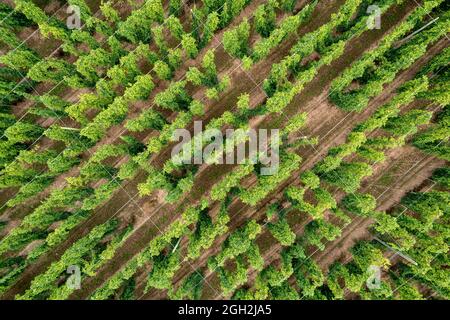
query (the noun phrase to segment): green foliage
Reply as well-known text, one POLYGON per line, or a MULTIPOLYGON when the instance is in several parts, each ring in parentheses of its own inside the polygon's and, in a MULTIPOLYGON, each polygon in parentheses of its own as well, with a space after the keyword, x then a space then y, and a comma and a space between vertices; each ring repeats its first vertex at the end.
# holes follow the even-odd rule
POLYGON ((280 5, 283 10, 288 12, 292 12, 295 8, 296 2, 295 0, 280 0, 280 5))
MULTIPOLYGON (((295 33, 300 25, 308 20, 318 1, 314 1, 304 6, 304 7, 299 13, 294 16, 290 16, 282 20, 279 26, 275 29, 271 31, 268 37, 263 39, 255 44, 253 52, 251 56, 253 60, 257 61, 261 60, 267 56, 270 52, 270 51, 276 47, 285 39, 291 34, 295 33)), ((270 29, 271 25, 264 24, 264 29, 270 29), (270 28, 266 27, 270 26, 270 28)))
POLYGON ((288 134, 294 133, 303 127, 306 123, 307 118, 307 114, 305 113, 300 113, 298 114, 297 114, 291 118, 290 118, 288 122, 283 129, 281 135, 290 135, 288 134))
POLYGON ((43 273, 34 278, 29 288, 21 295, 16 296, 16 299, 25 300, 30 300, 42 293, 52 289, 53 288, 53 284, 61 274, 65 272, 67 267, 71 265, 75 265, 80 262, 80 259, 94 247, 105 235, 113 230, 117 227, 117 220, 111 220, 106 223, 96 227, 86 236, 77 241, 68 249, 64 253, 58 261, 51 264, 49 268, 43 273))
POLYGON ((335 169, 329 172, 325 173, 322 177, 325 181, 340 188, 346 192, 355 192, 360 186, 361 180, 366 177, 372 175, 372 168, 368 164, 359 162, 351 162, 349 163, 344 163, 335 169))
POLYGON ((115 61, 115 57, 102 48, 99 48, 92 50, 86 55, 80 57, 74 64, 77 70, 91 86, 99 80, 101 75, 100 68, 103 69, 106 67, 111 66, 115 61))
POLYGON ((253 206, 263 199, 275 188, 284 180, 291 176, 292 172, 298 169, 300 165, 301 159, 297 154, 293 153, 288 153, 280 155, 280 165, 276 174, 270 175, 260 176, 256 185, 248 189, 242 190, 240 195, 240 199, 245 203, 249 204, 253 206))
POLYGON ((320 185, 320 178, 310 170, 304 172, 300 175, 300 179, 301 181, 307 188, 314 189, 318 188, 320 185))
POLYGON ((238 25, 238 26, 232 29, 225 32, 223 36, 223 44, 225 51, 234 57, 241 58, 248 54, 249 49, 248 46, 248 41, 250 33, 250 25, 246 19, 238 25))
POLYGON ((132 278, 127 281, 124 288, 122 293, 120 296, 120 300, 136 300, 134 292, 135 291, 136 283, 136 282, 133 276, 132 278))
POLYGON ((353 193, 345 196, 345 197, 342 201, 343 206, 349 211, 355 214, 359 215, 366 216, 372 212, 376 207, 376 199, 372 195, 368 194, 353 193))
POLYGON ((210 270, 214 270, 218 267, 224 266, 225 262, 230 259, 234 258, 243 253, 247 251, 250 247, 252 242, 256 237, 262 230, 260 225, 253 220, 250 220, 246 225, 236 230, 228 236, 222 246, 222 251, 215 256, 209 258, 208 262, 208 266, 210 270))
POLYGON ((192 101, 192 97, 188 93, 185 88, 186 82, 184 81, 172 82, 167 89, 157 94, 154 99, 155 104, 165 109, 168 109, 174 111, 187 110, 189 106, 192 101))
POLYGON ((152 33, 153 35, 153 39, 158 49, 161 56, 165 56, 167 54, 168 48, 168 44, 165 40, 163 30, 164 32, 164 27, 160 25, 151 28, 152 33))
POLYGON ((14 197, 9 199, 5 204, 9 207, 13 207, 25 202, 27 200, 43 191, 47 187, 48 187, 53 180, 52 176, 47 174, 43 174, 34 178, 29 182, 21 186, 18 192, 14 197))
POLYGON ((183 10, 182 11, 183 4, 182 0, 170 0, 169 3, 169 13, 173 15, 178 16, 182 14, 183 10))
POLYGON ((305 240, 308 244, 313 245, 317 247, 322 251, 325 249, 325 245, 321 242, 324 238, 328 241, 333 241, 341 235, 341 229, 333 224, 323 219, 316 219, 307 224, 305 228, 304 235, 305 240))
POLYGON ((168 178, 164 173, 159 171, 152 167, 147 169, 149 174, 145 183, 138 184, 138 191, 141 196, 150 194, 156 190, 161 189, 172 190, 173 188, 172 182, 168 178))
MULTIPOLYGON (((81 209, 84 210, 91 210, 96 208, 111 198, 114 192, 118 189, 120 185, 116 181, 112 181, 106 183, 95 189, 94 194, 84 200, 81 209)), ((104 173, 106 179, 111 179, 111 176, 108 176, 108 173, 104 173)))
POLYGON ((370 214, 376 221, 375 230, 381 234, 384 234, 392 232, 400 228, 396 220, 396 218, 382 211, 377 211, 370 214))
POLYGON ((300 259, 293 264, 294 272, 298 287, 302 290, 301 292, 303 296, 308 297, 312 297, 316 289, 321 286, 324 282, 325 278, 319 266, 310 258, 300 259))
POLYGON ((128 103, 124 97, 118 97, 114 99, 113 103, 103 110, 85 127, 81 129, 80 134, 85 137, 89 138, 91 141, 95 142, 101 139, 106 133, 106 132, 111 126, 119 124, 124 120, 128 112, 128 103))
POLYGON ((263 270, 264 264, 264 260, 262 256, 261 255, 258 245, 254 243, 252 243, 249 248, 245 254, 247 256, 247 260, 251 267, 256 270, 259 271, 263 270))
POLYGON ((417 126, 421 125, 426 124, 431 120, 432 113, 427 111, 414 109, 409 111, 403 115, 398 116, 394 118, 389 119, 384 128, 386 130, 391 133, 399 136, 404 135, 414 134, 417 130, 417 126))
POLYGON ((149 96, 155 86, 152 80, 153 80, 151 76, 147 74, 148 75, 140 75, 135 78, 136 81, 125 89, 124 96, 126 100, 131 102, 141 100, 146 100, 149 96))
POLYGON ((398 94, 395 96, 388 102, 377 109, 373 115, 361 123, 357 125, 353 132, 361 132, 368 133, 385 125, 389 119, 396 116, 400 111, 400 107, 410 103, 419 95, 428 89, 429 85, 428 77, 420 77, 407 82, 398 90, 398 94))
POLYGON ((182 46, 189 58, 193 59, 194 58, 198 55, 198 49, 196 41, 194 37, 191 36, 193 35, 187 34, 183 34, 182 37, 181 44, 182 46))
POLYGON ((413 144, 418 148, 427 153, 432 154, 439 158, 446 160, 450 160, 450 151, 448 129, 450 121, 450 107, 446 106, 440 114, 439 112, 437 119, 436 124, 434 124, 428 129, 423 132, 418 133, 413 139, 413 144))
POLYGON ((167 123, 165 119, 160 113, 155 110, 150 108, 145 110, 136 118, 129 120, 125 125, 126 128, 132 132, 139 132, 144 130, 149 129, 161 130, 167 123))
POLYGON ((350 250, 352 254, 354 261, 357 266, 361 271, 366 272, 370 266, 387 267, 390 263, 388 259, 383 256, 383 252, 370 243, 366 241, 360 241, 350 250))
POLYGON ((207 85, 211 86, 216 85, 218 81, 217 74, 217 68, 215 62, 215 50, 208 50, 204 56, 202 60, 202 66, 204 70, 204 77, 205 77, 203 81, 205 85, 207 85))
POLYGON ((331 100, 345 110, 352 111, 350 110, 361 111, 366 107, 371 97, 375 96, 382 92, 384 84, 391 82, 395 77, 397 73, 408 68, 410 66, 425 53, 428 45, 436 41, 445 34, 448 23, 445 18, 429 29, 427 29, 417 37, 389 53, 388 49, 401 37, 414 27, 418 21, 428 14, 433 8, 441 3, 441 1, 430 1, 426 7, 417 8, 404 22, 388 35, 384 37, 379 46, 375 49, 365 54, 360 60, 355 63, 338 78, 333 81, 332 88, 331 100), (364 79, 364 84, 353 90, 344 93, 343 91, 354 79, 358 79, 364 76, 367 72, 368 68, 375 68, 368 79, 364 79), (377 60, 381 62, 376 64, 377 60))
POLYGON ((65 111, 66 107, 71 103, 55 95, 48 94, 44 94, 44 95, 39 96, 39 102, 41 102, 47 108, 55 112, 56 113, 64 113, 65 115, 65 111))
POLYGON ((203 30, 203 36, 200 42, 199 46, 202 48, 206 46, 214 36, 214 34, 218 29, 220 26, 220 21, 219 14, 216 12, 210 12, 206 18, 206 21, 203 30))
POLYGON ((267 227, 271 234, 284 246, 288 246, 292 245, 295 241, 296 236, 295 234, 291 229, 286 218, 284 216, 283 218, 279 218, 277 222, 268 224, 267 227))
POLYGON ((144 4, 140 9, 132 11, 125 21, 119 22, 118 27, 118 34, 133 43, 137 43, 141 41, 147 44, 150 39, 150 34, 146 28, 143 28, 143 26, 150 26, 153 22, 157 22, 162 23, 164 18, 164 10, 162 4, 160 0, 147 0, 144 4))
POLYGON ((247 279, 247 269, 244 262, 242 257, 238 256, 235 261, 235 270, 229 271, 222 267, 218 267, 216 271, 218 275, 220 283, 221 288, 224 296, 229 296, 233 292, 240 286, 246 283, 247 279))
POLYGON ((9 51, 5 54, 0 57, 0 63, 4 64, 9 67, 15 70, 21 71, 25 71, 31 68, 34 64, 38 62, 39 60, 35 53, 27 49, 18 48, 18 49, 9 51))
POLYGON ((300 297, 296 290, 292 286, 291 287, 287 281, 285 281, 281 284, 271 289, 270 294, 271 292, 271 299, 278 300, 298 300, 301 298, 300 297))
MULTIPOLYGON (((124 230, 113 236, 112 240, 108 243, 104 249, 97 250, 93 249, 89 261, 84 261, 82 268, 82 273, 89 277, 95 276, 97 270, 109 260, 113 258, 114 255, 117 250, 123 243, 125 241, 133 228, 129 227, 124 230)), ((74 290, 75 289, 65 285, 59 287, 52 291, 49 298, 51 300, 60 300, 67 299, 74 290)))
POLYGON ((154 65, 153 70, 159 78, 163 80, 167 80, 171 79, 173 75, 172 72, 172 71, 168 64, 161 60, 158 60, 154 65))
POLYGON ((119 60, 119 64, 116 64, 107 70, 107 76, 111 79, 110 82, 112 86, 122 85, 125 86, 132 82, 136 76, 140 73, 139 66, 139 62, 141 57, 145 55, 146 50, 148 50, 147 46, 141 44, 134 50, 123 56, 119 60))
POLYGON ((152 269, 149 274, 146 286, 144 292, 148 292, 149 288, 164 289, 168 289, 172 286, 171 282, 173 277, 175 273, 180 267, 180 255, 179 250, 175 250, 177 251, 173 251, 167 255, 160 255, 153 260, 153 265, 152 269))
POLYGON ((205 111, 205 106, 198 100, 193 99, 189 107, 189 111, 195 116, 200 116, 204 115, 205 111))
POLYGON ((421 223, 421 228, 425 231, 431 228, 434 221, 438 219, 445 214, 449 214, 450 195, 446 192, 430 191, 432 192, 420 193, 412 192, 403 197, 401 201, 403 205, 417 213, 417 216, 416 216, 421 223))
MULTIPOLYGON (((45 240, 45 245, 48 249, 54 247, 59 244, 66 239, 70 231, 82 221, 84 221, 88 216, 88 212, 80 210, 75 212, 60 224, 54 231, 49 234, 45 240)), ((38 255, 31 252, 27 259, 32 260, 36 259, 38 255)), ((39 255, 43 253, 40 251, 39 255)))
MULTIPOLYGON (((250 1, 248 0, 236 0, 238 1, 225 0, 223 6, 222 11, 220 17, 221 27, 224 27, 230 23, 232 19, 238 15, 242 10, 250 1)), ((222 2, 222 1, 216 1, 216 6, 220 6, 222 2)))
POLYGON ((53 140, 59 141, 63 142, 66 146, 66 148, 61 155, 65 157, 74 157, 78 155, 92 145, 91 141, 84 137, 80 135, 79 130, 75 128, 63 127, 54 124, 49 127, 44 133, 44 135, 53 140))
POLYGON ((24 143, 31 142, 38 138, 43 132, 43 128, 38 125, 22 121, 16 121, 13 125, 9 127, 4 131, 4 135, 8 140, 9 142, 14 143, 24 143))
POLYGON ((70 64, 62 59, 48 58, 35 63, 30 69, 27 74, 28 77, 35 81, 41 82, 46 81, 57 83, 64 79, 65 75, 70 74, 75 72, 74 67, 70 64))
MULTIPOLYGON (((189 225, 196 222, 199 212, 197 208, 193 207, 188 207, 182 215, 183 216, 168 227, 164 233, 154 238, 145 249, 132 259, 118 272, 114 276, 110 278, 106 284, 96 290, 90 297, 91 300, 101 300, 106 299, 112 295, 124 282, 130 280, 140 267, 141 267, 152 260, 152 257, 159 256, 164 249, 175 239, 179 238, 186 233, 188 224, 189 225)), ((155 271, 162 272, 164 270, 155 269, 155 271)), ((161 263, 165 263, 162 260, 161 263)))
POLYGON ((105 17, 108 22, 112 23, 116 23, 120 21, 120 17, 119 13, 115 8, 114 10, 113 5, 111 2, 107 1, 108 2, 102 2, 100 6, 100 9, 104 17, 105 17))
POLYGON ((286 189, 285 195, 288 199, 293 205, 297 209, 301 211, 306 212, 311 215, 313 219, 323 218, 327 209, 336 209, 336 202, 331 193, 319 187, 313 190, 313 193, 316 199, 316 206, 304 200, 306 189, 301 189, 291 186, 286 189))
POLYGON ((422 295, 418 289, 412 284, 406 281, 400 281, 397 287, 398 289, 396 293, 396 299, 399 300, 422 300, 424 299, 422 295))
POLYGON ((249 165, 244 165, 238 166, 236 170, 234 170, 228 174, 220 181, 213 186, 211 192, 211 198, 214 200, 224 200, 227 195, 231 189, 238 186, 242 178, 250 174, 253 170, 253 165, 247 164, 249 165))
POLYGON ((174 49, 169 49, 168 51, 167 58, 168 64, 173 71, 174 71, 180 67, 182 63, 182 51, 180 48, 176 48, 174 49))
POLYGON ((212 87, 213 88, 208 88, 205 94, 209 99, 214 99, 218 100, 219 98, 220 93, 226 90, 230 83, 230 79, 229 76, 225 75, 216 86, 212 87))
POLYGON ((171 34, 176 40, 181 41, 183 37, 184 33, 184 30, 182 25, 179 19, 176 17, 172 15, 165 20, 166 22, 167 27, 169 30, 171 34))
POLYGON ((204 275, 199 271, 194 271, 184 279, 180 287, 175 291, 173 288, 169 289, 168 295, 170 299, 175 300, 187 300, 185 299, 194 300, 199 300, 201 297, 203 287, 204 275))
POLYGON ((450 168, 446 167, 441 168, 437 169, 433 172, 433 174, 431 178, 434 182, 435 181, 444 187, 448 189, 450 189, 450 168))
POLYGON ((80 163, 80 159, 78 157, 74 157, 66 156, 62 154, 59 154, 58 156, 52 159, 48 160, 47 165, 49 169, 49 172, 54 175, 60 174, 69 170, 74 166, 80 163))
POLYGON ((276 16, 275 9, 272 5, 261 4, 256 10, 254 14, 254 18, 255 28, 258 33, 263 37, 267 38, 275 28, 276 24, 276 16))
POLYGON ((222 204, 219 214, 216 219, 214 223, 208 213, 204 211, 200 213, 195 231, 189 238, 188 252, 187 256, 191 259, 194 259, 200 256, 202 248, 204 250, 208 248, 212 245, 214 240, 219 236, 225 233, 228 229, 227 224, 230 218, 229 217, 226 210, 226 204, 222 204))
POLYGON ((32 26, 33 22, 27 18, 24 14, 19 11, 14 10, 12 7, 5 3, 1 3, 0 6, 0 19, 3 23, 4 24, 14 28, 23 27, 27 27, 32 26))
POLYGON ((236 105, 239 111, 244 112, 250 109, 250 95, 247 93, 242 93, 238 98, 237 104, 236 105))
MULTIPOLYGON (((155 95, 152 107, 145 105, 156 85, 147 71, 161 80, 170 80, 186 58, 194 59, 211 40, 216 31, 227 26, 250 1, 246 0, 205 0, 201 7, 194 7, 183 25, 177 17, 185 17, 182 1, 170 0, 167 4, 170 16, 166 19, 161 0, 152 0, 139 4, 128 1, 132 9, 123 20, 110 1, 99 3, 103 21, 94 16, 84 0, 68 1, 80 5, 87 30, 70 30, 31 1, 16 0, 17 14, 0 4, 0 18, 5 23, 0 29, 0 39, 10 50, 22 41, 13 35, 19 26, 36 24, 43 36, 60 40, 67 57, 41 59, 32 51, 25 48, 4 54, 0 74, 0 89, 6 109, 0 114, 0 131, 5 137, 0 144, 0 188, 19 187, 19 192, 5 204, 11 208, 47 191, 47 197, 33 199, 30 214, 0 240, 0 255, 22 258, 5 271, 0 261, 0 292, 7 290, 28 266, 66 240, 72 231, 115 194, 125 180, 140 179, 136 184, 140 195, 148 195, 159 189, 168 203, 177 201, 193 188, 197 166, 177 165, 171 160, 153 163, 169 144, 174 130, 190 126, 193 118, 205 115, 205 104, 191 96, 198 89, 187 83, 206 87, 205 97, 218 100, 230 84, 230 77, 219 79, 214 50, 207 51, 200 66, 191 65, 185 80, 173 81, 155 95), (33 81, 60 83, 83 91, 75 103, 61 99, 63 91, 34 96, 26 93, 30 88, 12 68, 14 64, 33 81), (115 144, 100 144, 86 159, 86 152, 104 137, 112 126, 119 125, 128 117, 129 106, 143 110, 124 125, 134 136, 124 136, 115 144), (37 103, 28 110, 32 117, 18 122, 8 108, 24 97, 37 103), (55 148, 24 150, 42 135, 57 143, 55 148), (49 126, 45 118, 67 117, 80 123, 71 127, 49 126), (60 174, 71 170, 64 187, 47 190, 60 174), (39 117, 42 127, 29 121, 39 117)), ((423 110, 400 111, 416 99, 425 99, 444 107, 432 124, 413 138, 414 146, 444 159, 448 159, 448 73, 437 77, 427 77, 447 64, 448 50, 444 49, 418 76, 401 87, 395 96, 354 129, 345 143, 330 149, 328 155, 310 170, 301 170, 300 187, 288 187, 284 193, 293 208, 309 214, 300 245, 284 214, 274 217, 281 202, 258 208, 267 212, 267 230, 285 247, 278 262, 265 267, 256 239, 264 227, 252 219, 229 235, 216 255, 208 258, 208 269, 216 272, 224 295, 229 296, 247 281, 248 269, 253 268, 257 274, 254 288, 238 290, 233 297, 244 299, 344 299, 346 289, 364 299, 422 298, 415 286, 402 285, 405 289, 392 291, 392 282, 384 281, 380 290, 375 293, 364 288, 368 265, 388 266, 382 251, 369 242, 358 243, 352 250, 353 263, 332 266, 327 280, 315 261, 306 257, 303 247, 312 245, 323 251, 325 241, 333 241, 342 234, 335 222, 346 225, 352 221, 338 206, 332 193, 325 189, 327 183, 346 191, 341 204, 347 211, 375 220, 373 227, 378 236, 417 261, 417 265, 402 263, 394 270, 399 282, 412 275, 423 285, 437 291, 444 297, 450 296, 446 274, 448 243, 448 194, 444 191, 408 194, 401 203, 411 209, 403 215, 376 210, 376 200, 368 194, 354 194, 364 178, 373 173, 367 163, 343 161, 347 157, 356 157, 369 163, 384 161, 386 149, 405 145, 408 135, 415 134, 419 126, 429 123, 432 114, 423 110), (381 127, 381 135, 371 133, 381 127), (298 281, 294 287, 289 279, 298 281)), ((215 182, 208 197, 197 206, 190 207, 175 221, 167 215, 168 226, 93 293, 90 299, 129 298, 134 296, 136 274, 144 267, 151 267, 145 291, 151 288, 166 290, 171 299, 198 299, 202 296, 203 271, 195 271, 180 281, 173 278, 187 260, 198 258, 228 231, 228 206, 232 203, 254 206, 275 191, 300 168, 300 156, 285 151, 318 142, 317 138, 302 137, 282 150, 279 171, 267 177, 258 172, 263 163, 241 165, 215 182), (254 181, 242 188, 241 182, 252 173, 254 181)), ((343 56, 345 45, 366 31, 366 8, 373 1, 347 0, 327 23, 299 38, 287 56, 273 66, 263 85, 268 97, 263 104, 250 108, 250 94, 239 95, 236 113, 228 111, 209 119, 208 128, 246 127, 253 117, 282 112, 293 105, 294 98, 318 73, 320 68, 343 56)), ((427 47, 448 32, 448 13, 442 13, 437 23, 442 30, 433 25, 395 49, 399 39, 422 26, 421 19, 444 0, 431 0, 414 10, 370 51, 333 82, 331 98, 345 110, 362 110, 371 97, 378 95, 386 84, 425 53, 427 47), (348 90, 354 79, 356 89, 348 90)), ((315 9, 318 0, 306 5, 295 14, 283 14, 280 9, 292 13, 297 3, 292 0, 270 0, 256 8, 252 28, 246 19, 223 34, 225 52, 240 59, 246 69, 266 57, 287 38, 294 35, 315 9), (250 30, 260 33, 252 50, 249 46, 250 30)), ((64 283, 67 263, 82 265, 83 275, 92 276, 109 260, 127 237, 127 232, 110 235, 101 225, 78 241, 36 278, 19 299, 65 299, 73 292, 64 283)), ((282 128, 283 142, 306 123, 306 113, 295 113, 282 128)), ((432 175, 439 191, 448 188, 447 168, 441 168, 432 175)), ((384 0, 379 4, 383 13, 397 2, 384 0)))

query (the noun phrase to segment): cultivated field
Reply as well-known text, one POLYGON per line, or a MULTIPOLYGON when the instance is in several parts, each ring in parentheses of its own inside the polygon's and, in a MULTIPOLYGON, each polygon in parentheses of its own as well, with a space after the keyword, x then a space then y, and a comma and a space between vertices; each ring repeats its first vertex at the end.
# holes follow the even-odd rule
POLYGON ((450 298, 450 82, 450 8, 447 0, 91 0, 0 0, 0 299, 40 300, 83 299, 102 300, 189 299, 330 300, 347 299, 428 300, 450 298), (259 149, 250 157, 253 141, 250 135, 228 135, 232 128, 235 133, 253 132, 261 147, 265 128, 270 134, 265 150, 259 149), (199 155, 202 161, 182 162, 174 150, 181 145, 186 159, 199 155), (238 164, 235 157, 245 147, 246 160, 238 164), (193 138, 180 144, 180 131, 193 138), (262 173, 272 165, 270 174, 262 173))

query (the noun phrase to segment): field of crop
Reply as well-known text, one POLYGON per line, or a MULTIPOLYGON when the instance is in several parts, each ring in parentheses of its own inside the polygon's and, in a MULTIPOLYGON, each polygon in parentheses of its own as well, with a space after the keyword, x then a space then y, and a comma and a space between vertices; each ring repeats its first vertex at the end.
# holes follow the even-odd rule
POLYGON ((440 0, 0 0, 0 296, 0 300, 84 299, 99 300, 213 299, 272 300, 450 300, 450 1, 440 0), (241 147, 251 150, 253 139, 244 133, 257 132, 256 139, 262 142, 262 128, 270 132, 266 146, 238 163, 234 157, 241 147), (263 173, 274 158, 280 161, 268 175, 263 173), (202 161, 181 162, 181 152, 190 159, 199 155, 202 161), (193 137, 180 145, 179 131, 193 137), (206 153, 214 140, 215 150, 206 153))

